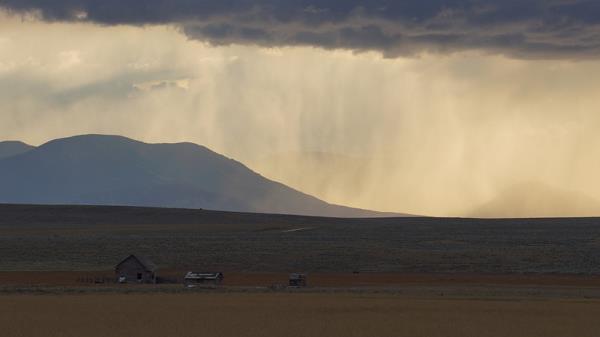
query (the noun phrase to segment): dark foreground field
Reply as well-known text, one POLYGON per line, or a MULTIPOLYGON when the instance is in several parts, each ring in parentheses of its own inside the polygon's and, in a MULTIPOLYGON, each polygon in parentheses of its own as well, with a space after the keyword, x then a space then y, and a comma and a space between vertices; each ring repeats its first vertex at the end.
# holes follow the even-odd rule
POLYGON ((269 293, 263 294, 225 293, 205 294, 170 294, 36 295, 0 295, 0 322, 2 336, 78 337, 165 336, 180 337, 205 336, 235 337, 240 336, 337 337, 368 336, 387 337, 469 337, 556 337, 596 337, 600 328, 600 302, 596 300, 490 300, 443 298, 429 299, 377 294, 303 294, 269 293))
POLYGON ((310 273, 327 273, 378 272, 399 273, 570 274, 591 275, 600 274, 600 218, 513 219, 495 220, 440 218, 342 219, 276 215, 231 213, 196 210, 74 206, 32 206, 0 205, 0 271, 21 271, 34 270, 57 271, 108 270, 128 254, 135 253, 147 256, 163 269, 184 270, 188 269, 217 270, 228 272, 279 272, 302 271, 310 273))

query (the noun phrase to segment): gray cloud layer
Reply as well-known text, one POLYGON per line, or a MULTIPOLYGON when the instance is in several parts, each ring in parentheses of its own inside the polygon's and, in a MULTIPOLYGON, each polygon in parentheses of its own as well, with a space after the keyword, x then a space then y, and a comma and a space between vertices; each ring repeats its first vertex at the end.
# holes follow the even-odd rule
POLYGON ((102 24, 177 24, 190 38, 209 41, 214 44, 240 43, 267 46, 305 45, 327 48, 341 48, 359 51, 370 50, 380 51, 390 57, 428 52, 449 52, 467 50, 483 50, 487 52, 504 54, 519 58, 566 58, 570 59, 597 58, 600 54, 600 2, 596 0, 404 0, 373 0, 369 1, 349 0, 265 0, 259 1, 237 0, 57 0, 0 0, 0 7, 19 13, 37 11, 47 21, 89 21, 102 24))

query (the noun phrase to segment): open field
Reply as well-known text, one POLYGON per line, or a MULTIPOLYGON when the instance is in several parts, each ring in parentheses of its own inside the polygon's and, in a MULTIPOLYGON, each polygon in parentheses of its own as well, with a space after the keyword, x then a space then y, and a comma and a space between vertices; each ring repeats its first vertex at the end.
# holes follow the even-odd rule
POLYGON ((510 219, 491 220, 471 219, 437 218, 344 219, 278 215, 232 213, 196 210, 76 206, 0 206, 0 271, 44 270, 49 271, 111 270, 116 263, 133 252, 148 256, 163 269, 185 270, 190 269, 218 270, 226 272, 267 272, 350 273, 354 271, 393 273, 451 273, 520 274, 524 273, 600 275, 600 218, 510 219))
POLYGON ((455 337, 511 337, 597 336, 600 326, 600 300, 502 300, 454 299, 428 299, 376 294, 283 294, 279 293, 261 294, 220 293, 216 294, 158 294, 48 295, 0 295, 0 322, 3 337, 61 337, 162 336, 181 337, 206 335, 223 337, 232 336, 312 336, 342 337, 353 336, 403 337, 436 336, 455 337))
POLYGON ((600 324, 600 218, 495 220, 434 218, 345 219, 185 210, 120 207, 58 206, 0 206, 0 335, 9 337, 182 336, 373 336, 548 337, 597 336, 600 324), (113 266, 130 253, 146 255, 160 266, 159 276, 178 279, 188 270, 216 270, 225 272, 224 285, 215 289, 201 288, 186 289, 181 284, 149 285, 123 285, 88 282, 97 278, 114 279, 113 266), (310 287, 306 289, 270 288, 275 284, 285 284, 290 271, 307 272, 310 287))

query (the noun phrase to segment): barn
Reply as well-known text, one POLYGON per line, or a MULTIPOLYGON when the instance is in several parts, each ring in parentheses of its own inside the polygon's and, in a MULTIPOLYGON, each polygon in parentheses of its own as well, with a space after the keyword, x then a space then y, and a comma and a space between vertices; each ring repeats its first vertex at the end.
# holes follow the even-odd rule
POLYGON ((130 255, 115 266, 115 273, 118 283, 156 283, 156 277, 157 267, 153 262, 146 258, 138 255, 130 255))

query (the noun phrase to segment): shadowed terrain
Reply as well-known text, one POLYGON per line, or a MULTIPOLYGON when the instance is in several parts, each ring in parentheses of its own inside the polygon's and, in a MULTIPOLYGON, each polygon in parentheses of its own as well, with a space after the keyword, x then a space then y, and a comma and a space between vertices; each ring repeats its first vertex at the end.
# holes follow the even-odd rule
POLYGON ((180 269, 197 268, 231 271, 278 272, 296 271, 319 272, 350 272, 354 271, 436 273, 545 273, 600 274, 600 218, 503 219, 407 218, 350 219, 222 212, 197 210, 124 207, 0 205, 0 270, 109 270, 126 255, 138 253, 149 257, 162 268, 180 269))

